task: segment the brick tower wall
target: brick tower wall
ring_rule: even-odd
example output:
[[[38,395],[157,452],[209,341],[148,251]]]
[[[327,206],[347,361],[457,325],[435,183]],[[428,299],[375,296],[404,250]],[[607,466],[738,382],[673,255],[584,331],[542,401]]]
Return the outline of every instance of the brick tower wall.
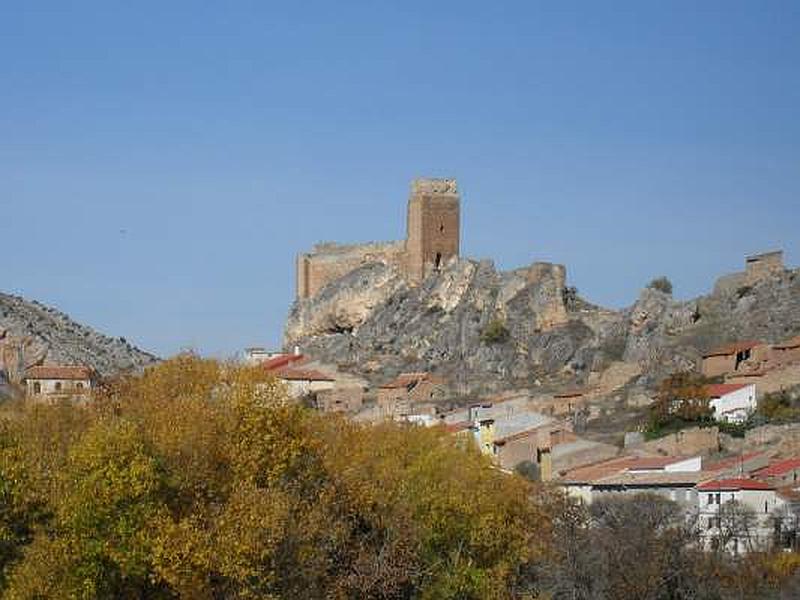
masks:
[[[411,283],[418,283],[451,258],[459,255],[460,245],[460,203],[455,180],[449,179],[418,179],[413,182],[411,194],[408,204],[408,213],[406,246],[407,276]]]

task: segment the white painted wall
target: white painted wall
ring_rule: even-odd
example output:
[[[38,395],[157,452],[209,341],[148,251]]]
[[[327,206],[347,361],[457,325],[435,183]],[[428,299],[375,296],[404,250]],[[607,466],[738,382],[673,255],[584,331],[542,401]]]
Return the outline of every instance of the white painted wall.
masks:
[[[720,398],[712,399],[709,404],[714,410],[714,416],[717,421],[724,421],[736,423],[744,422],[747,418],[757,407],[755,384],[751,384],[722,396]]]

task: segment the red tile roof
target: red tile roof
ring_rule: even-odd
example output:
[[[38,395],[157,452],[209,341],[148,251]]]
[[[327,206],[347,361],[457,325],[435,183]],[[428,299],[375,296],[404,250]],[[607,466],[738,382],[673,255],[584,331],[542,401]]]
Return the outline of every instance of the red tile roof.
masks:
[[[725,479],[709,481],[698,485],[697,489],[701,491],[712,491],[727,490],[731,491],[742,490],[771,490],[775,487],[765,482],[751,479],[734,478],[732,479]]]
[[[94,371],[90,367],[82,366],[36,366],[29,368],[26,372],[26,379],[36,379],[87,380],[92,378]]]
[[[305,356],[301,354],[285,354],[265,361],[261,363],[262,368],[268,371],[275,371],[283,368],[293,363],[298,363],[306,360]]]
[[[728,469],[745,463],[760,456],[764,456],[763,452],[751,452],[738,456],[734,456],[707,464],[703,468],[704,471],[718,471]]]
[[[740,384],[711,384],[704,387],[710,398],[719,398],[753,384],[739,383]]]
[[[274,372],[279,379],[290,381],[336,381],[333,377],[319,371],[311,369],[305,369],[293,367]]]
[[[735,354],[741,351],[753,348],[763,344],[759,341],[748,340],[750,341],[742,341],[723,345],[704,354],[703,358],[715,356],[722,356]]]
[[[794,457],[773,463],[757,471],[753,475],[754,477],[765,478],[780,476],[796,469],[800,469],[800,458]]]

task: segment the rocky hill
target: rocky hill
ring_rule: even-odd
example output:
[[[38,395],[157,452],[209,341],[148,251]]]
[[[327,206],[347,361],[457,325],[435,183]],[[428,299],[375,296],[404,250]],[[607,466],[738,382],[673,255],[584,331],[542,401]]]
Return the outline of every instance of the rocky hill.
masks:
[[[650,385],[668,372],[695,368],[703,351],[730,341],[754,337],[771,343],[800,333],[800,270],[782,269],[764,274],[746,284],[729,277],[710,294],[684,303],[657,289],[646,288],[632,306],[623,310],[603,309],[582,299],[566,283],[566,272],[562,265],[543,263],[508,272],[497,271],[491,262],[455,258],[421,284],[413,287],[392,266],[378,262],[367,264],[326,285],[317,295],[294,303],[285,329],[286,346],[298,345],[309,354],[379,382],[404,370],[432,370],[449,378],[461,393],[476,393],[515,387],[585,385],[619,361],[640,365],[637,385]]]
[[[28,301],[20,297],[0,293],[0,380],[18,382],[27,367],[39,364],[71,365],[75,364],[91,366],[103,377],[124,372],[137,371],[157,361],[157,357],[134,346],[122,338],[111,338],[76,322],[63,313],[34,301]]]

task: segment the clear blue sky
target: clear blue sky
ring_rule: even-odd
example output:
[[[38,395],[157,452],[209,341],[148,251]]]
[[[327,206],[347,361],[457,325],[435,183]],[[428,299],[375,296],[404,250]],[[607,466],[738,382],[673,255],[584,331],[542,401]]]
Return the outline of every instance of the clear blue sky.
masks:
[[[4,248],[0,289],[51,304],[112,335],[121,335],[164,356],[189,346],[212,355],[229,355],[248,344],[276,345],[293,295],[293,256],[320,240],[354,241],[402,238],[409,181],[419,175],[457,177],[462,192],[463,253],[510,269],[539,259],[566,263],[570,280],[589,300],[615,307],[629,305],[652,276],[669,275],[680,298],[707,292],[717,275],[739,269],[746,253],[783,246],[790,264],[800,263],[800,2],[468,2],[68,2],[7,1],[0,3],[0,239]]]

